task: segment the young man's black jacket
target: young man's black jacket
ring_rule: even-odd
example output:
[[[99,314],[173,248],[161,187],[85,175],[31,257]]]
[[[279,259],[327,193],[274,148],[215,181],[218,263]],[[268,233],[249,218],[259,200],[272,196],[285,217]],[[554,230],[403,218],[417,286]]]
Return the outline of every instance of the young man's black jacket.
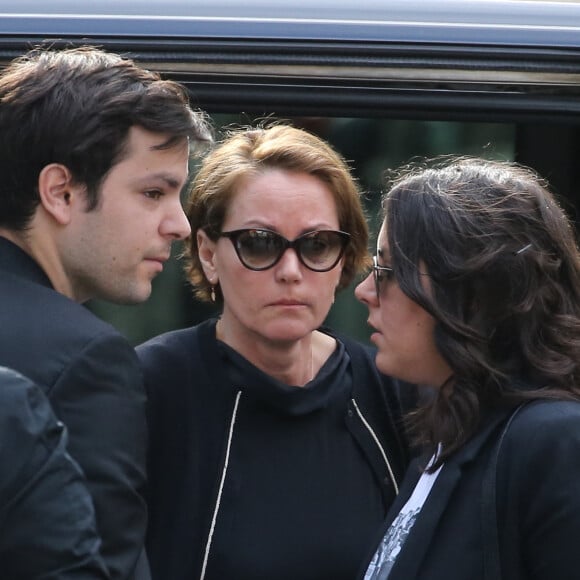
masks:
[[[142,495],[145,482],[146,429],[145,396],[140,368],[133,348],[113,327],[99,319],[86,308],[56,291],[39,265],[23,251],[5,238],[0,237],[0,364],[14,369],[33,380],[46,394],[58,418],[66,425],[69,435],[68,450],[83,469],[95,507],[98,530],[102,539],[102,554],[112,579],[122,580],[131,578],[138,559],[142,553],[146,524],[146,506]]]

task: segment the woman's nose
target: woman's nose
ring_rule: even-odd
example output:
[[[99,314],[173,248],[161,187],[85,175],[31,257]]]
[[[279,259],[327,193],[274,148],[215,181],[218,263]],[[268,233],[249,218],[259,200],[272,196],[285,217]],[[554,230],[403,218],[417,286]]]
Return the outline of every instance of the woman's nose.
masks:
[[[366,278],[359,283],[356,287],[354,292],[357,299],[361,302],[367,305],[377,300],[373,277],[373,272],[370,272]]]

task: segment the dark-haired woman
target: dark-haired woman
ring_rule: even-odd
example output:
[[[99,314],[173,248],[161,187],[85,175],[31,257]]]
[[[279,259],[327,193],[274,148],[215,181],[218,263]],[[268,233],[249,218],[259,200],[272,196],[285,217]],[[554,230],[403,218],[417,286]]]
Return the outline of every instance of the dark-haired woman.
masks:
[[[356,288],[356,296],[368,306],[379,370],[404,380],[434,387],[436,396],[409,418],[415,441],[423,446],[426,454],[410,467],[398,497],[360,575],[364,580],[574,580],[580,575],[580,402],[580,262],[572,225],[544,182],[529,169],[513,164],[475,159],[452,159],[434,166],[414,169],[398,177],[384,200],[385,218],[379,235],[373,273]]]

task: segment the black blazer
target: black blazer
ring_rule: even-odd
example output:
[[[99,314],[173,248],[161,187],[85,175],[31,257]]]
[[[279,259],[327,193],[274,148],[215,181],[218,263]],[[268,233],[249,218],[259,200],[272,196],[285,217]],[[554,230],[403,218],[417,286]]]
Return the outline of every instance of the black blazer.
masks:
[[[103,580],[109,577],[99,554],[100,539],[97,533],[92,500],[85,486],[82,471],[66,451],[66,428],[54,415],[48,401],[40,389],[29,380],[12,370],[0,366],[0,531],[0,575],[11,580],[37,580],[49,578],[53,580]]]
[[[58,418],[67,426],[69,433],[69,451],[84,470],[95,505],[98,529],[103,541],[102,553],[112,578],[130,578],[143,545],[146,525],[146,509],[142,494],[145,478],[146,423],[144,390],[140,368],[133,349],[119,333],[80,305],[54,290],[45,274],[28,255],[6,239],[0,237],[0,364],[12,368],[29,377],[45,391]]]
[[[537,401],[524,407],[515,418],[503,442],[497,468],[497,521],[502,580],[577,580],[580,576],[580,551],[577,546],[580,535],[580,403],[556,401]],[[483,531],[482,480],[497,438],[506,419],[506,414],[498,414],[462,449],[444,465],[389,575],[389,580],[479,580],[483,578]],[[420,475],[417,461],[410,468],[397,498],[367,560],[367,565],[380,539],[411,494]],[[364,578],[366,564],[359,577]]]

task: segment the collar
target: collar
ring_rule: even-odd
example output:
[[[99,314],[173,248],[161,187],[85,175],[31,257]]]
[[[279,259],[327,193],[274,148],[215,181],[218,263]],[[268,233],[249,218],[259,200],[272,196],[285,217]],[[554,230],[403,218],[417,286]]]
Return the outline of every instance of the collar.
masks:
[[[339,340],[334,352],[325,363],[313,380],[304,386],[292,386],[277,380],[259,369],[236,351],[221,341],[217,341],[219,354],[224,372],[227,377],[228,382],[233,383],[248,396],[259,403],[272,407],[279,412],[292,416],[305,415],[326,407],[331,404],[339,397],[344,396],[345,401],[352,389],[352,379],[344,380],[350,376],[348,370],[350,359],[343,344]]]
[[[26,279],[30,281],[47,287],[53,289],[53,287],[48,277],[42,269],[32,257],[17,245],[6,238],[0,236],[0,269],[7,271],[15,275]]]

